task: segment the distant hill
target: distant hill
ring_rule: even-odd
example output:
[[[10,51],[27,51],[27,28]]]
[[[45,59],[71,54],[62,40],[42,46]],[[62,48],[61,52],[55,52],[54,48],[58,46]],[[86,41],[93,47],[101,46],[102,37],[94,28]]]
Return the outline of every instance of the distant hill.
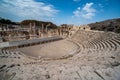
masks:
[[[120,33],[120,18],[116,18],[118,19],[112,19],[99,22],[88,24],[91,28],[93,30],[106,31],[110,31],[118,33]]]
[[[17,23],[12,21],[8,19],[2,18],[0,16],[0,23],[5,24],[9,24],[16,25]]]
[[[53,29],[57,28],[57,26],[51,22],[47,22],[34,20],[24,20],[19,24],[29,26],[31,22],[32,26],[35,22],[35,25],[38,27],[42,27],[42,24],[45,26],[49,25],[48,28],[52,28]]]
[[[56,25],[51,22],[47,22],[34,20],[24,20],[20,22],[14,22],[8,19],[2,18],[0,16],[0,24],[5,24],[16,25],[29,26],[30,26],[30,23],[32,23],[32,26],[34,22],[37,27],[41,27],[43,23],[44,26],[48,26],[48,28],[52,29],[56,29],[58,27]]]

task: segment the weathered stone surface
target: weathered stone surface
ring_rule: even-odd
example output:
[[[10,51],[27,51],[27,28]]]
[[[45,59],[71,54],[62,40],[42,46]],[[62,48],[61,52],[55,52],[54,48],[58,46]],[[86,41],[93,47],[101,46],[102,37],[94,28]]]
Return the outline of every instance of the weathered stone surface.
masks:
[[[2,80],[6,79],[19,80],[120,80],[120,43],[119,45],[120,39],[120,35],[113,33],[98,32],[82,31],[78,31],[75,36],[74,36],[70,39],[77,44],[80,47],[76,49],[76,46],[70,46],[74,44],[69,44],[66,39],[62,42],[57,42],[53,43],[43,44],[44,47],[41,48],[46,49],[50,48],[49,49],[48,54],[51,48],[54,52],[55,53],[59,52],[59,50],[62,50],[58,48],[65,48],[66,51],[62,51],[64,52],[68,52],[69,54],[69,47],[73,49],[77,50],[74,55],[64,58],[56,59],[50,58],[52,59],[40,57],[39,58],[26,55],[21,52],[12,50],[1,50],[0,53],[0,79]],[[66,47],[67,43],[69,46]],[[53,49],[54,47],[55,45],[55,49]],[[64,43],[66,44],[61,44]]]

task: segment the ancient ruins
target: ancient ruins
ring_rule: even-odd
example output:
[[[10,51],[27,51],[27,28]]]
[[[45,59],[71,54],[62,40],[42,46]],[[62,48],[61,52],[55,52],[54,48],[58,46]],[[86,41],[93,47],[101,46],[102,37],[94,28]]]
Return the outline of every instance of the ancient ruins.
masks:
[[[112,32],[107,32],[95,30],[90,30],[92,29],[88,26],[90,25],[85,25],[79,26],[77,27],[73,25],[61,26],[56,29],[48,29],[49,23],[47,26],[41,25],[41,27],[40,28],[36,27],[36,23],[31,23],[27,26],[13,25],[0,24],[0,80],[120,80],[120,34]]]

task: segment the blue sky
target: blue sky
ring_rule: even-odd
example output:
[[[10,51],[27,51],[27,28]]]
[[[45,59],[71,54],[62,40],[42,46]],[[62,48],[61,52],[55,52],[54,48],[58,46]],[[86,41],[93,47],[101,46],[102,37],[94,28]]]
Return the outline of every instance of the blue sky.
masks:
[[[58,25],[63,24],[71,24],[78,25],[85,24],[93,22],[105,20],[107,19],[120,18],[120,4],[119,6],[120,0],[0,0],[0,17],[11,19],[12,21],[16,21],[18,22],[27,19],[34,19],[44,21],[50,21]]]

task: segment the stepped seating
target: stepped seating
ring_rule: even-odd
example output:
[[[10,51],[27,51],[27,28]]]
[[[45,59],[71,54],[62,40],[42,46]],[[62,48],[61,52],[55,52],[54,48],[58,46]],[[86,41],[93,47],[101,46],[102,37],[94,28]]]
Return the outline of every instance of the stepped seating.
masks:
[[[103,50],[116,51],[120,45],[120,35],[118,34],[107,32],[100,32],[86,31],[82,31],[80,30],[76,32],[76,36],[75,34],[71,39],[76,42],[80,44],[78,45],[82,45],[82,48],[85,49],[94,49],[102,51]]]
[[[60,42],[49,43],[47,46],[43,44],[44,47],[42,47],[45,52],[47,48],[49,50],[48,54],[53,52],[52,51],[53,49],[54,53],[53,56],[57,55],[61,47],[63,48],[62,51],[65,52],[65,51],[70,49],[70,50],[68,53],[70,54],[70,52],[74,54],[74,49],[75,51],[79,49],[81,50],[76,54],[72,56],[72,57],[53,60],[51,59],[45,59],[41,57],[39,59],[37,58],[34,59],[31,57],[30,56],[28,60],[26,56],[24,59],[18,59],[14,58],[19,56],[24,57],[22,56],[23,54],[22,53],[15,51],[17,52],[6,50],[1,50],[0,53],[0,60],[2,60],[1,56],[8,56],[10,57],[5,58],[0,66],[1,70],[8,68],[9,72],[8,70],[9,73],[15,72],[17,74],[16,75],[13,80],[28,80],[32,79],[37,80],[79,80],[118,80],[120,79],[119,74],[120,76],[120,54],[119,56],[120,50],[120,35],[118,34],[106,32],[83,31],[79,30],[70,39],[68,39],[63,42],[60,41]],[[4,60],[8,60],[15,61],[17,62],[13,65],[11,65],[15,62],[11,62],[7,64],[3,62],[7,62]],[[66,41],[69,40],[78,45],[79,46],[73,46],[70,42]],[[4,72],[5,71],[1,71],[0,74]],[[33,48],[34,47],[30,48],[33,49]],[[35,47],[34,51],[36,49]],[[73,49],[71,50],[70,48],[71,48]],[[19,66],[16,65],[19,64]],[[42,51],[41,54],[43,53]],[[12,57],[13,59],[11,60]]]
[[[7,50],[0,50],[0,58],[13,58],[20,59],[22,55],[20,52],[15,52]]]

